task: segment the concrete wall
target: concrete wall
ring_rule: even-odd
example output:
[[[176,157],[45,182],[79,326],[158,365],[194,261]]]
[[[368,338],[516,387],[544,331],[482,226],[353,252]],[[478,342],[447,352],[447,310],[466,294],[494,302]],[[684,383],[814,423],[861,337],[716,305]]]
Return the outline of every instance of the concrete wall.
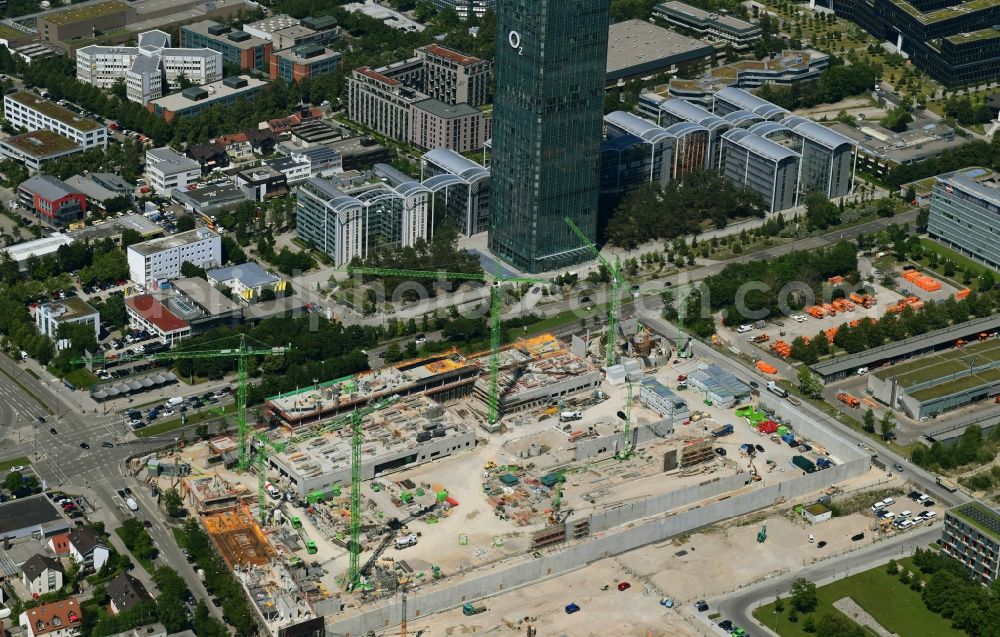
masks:
[[[573,459],[578,462],[603,456],[610,457],[617,451],[622,442],[622,434],[611,434],[577,441]],[[672,434],[674,429],[669,419],[663,419],[653,423],[636,425],[632,430],[630,445],[634,448]]]
[[[476,433],[470,429],[459,431],[449,428],[445,437],[431,439],[422,443],[413,442],[408,446],[399,446],[389,450],[376,457],[362,457],[361,468],[361,476],[364,481],[376,478],[375,466],[411,455],[415,456],[414,462],[404,465],[408,468],[430,461],[473,449],[476,444]],[[350,458],[318,476],[309,477],[296,470],[294,465],[286,463],[281,456],[270,456],[268,461],[272,469],[291,482],[291,489],[303,498],[311,492],[328,488],[338,484],[342,486],[350,485],[351,477]]]
[[[551,577],[571,572],[592,562],[622,553],[684,533],[814,492],[833,484],[867,472],[870,467],[870,460],[866,456],[822,471],[763,487],[746,494],[722,500],[675,515],[663,517],[620,531],[580,541],[554,553],[537,558],[525,557],[507,566],[500,566],[491,572],[459,581],[453,585],[421,593],[416,591],[408,596],[407,615],[410,619],[457,607],[464,603],[492,596]],[[398,599],[393,599],[362,614],[339,620],[334,616],[328,617],[327,632],[350,637],[363,635],[370,631],[380,631],[399,622],[401,611]]]

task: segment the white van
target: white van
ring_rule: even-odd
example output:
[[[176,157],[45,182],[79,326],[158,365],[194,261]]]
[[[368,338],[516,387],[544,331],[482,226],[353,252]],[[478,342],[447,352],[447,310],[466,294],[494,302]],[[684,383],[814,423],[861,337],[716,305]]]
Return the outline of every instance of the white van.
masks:
[[[417,536],[414,534],[409,534],[395,539],[395,548],[400,549],[406,548],[417,544]]]
[[[168,407],[175,407],[180,405],[186,400],[182,397],[176,396],[172,397],[165,402]]]

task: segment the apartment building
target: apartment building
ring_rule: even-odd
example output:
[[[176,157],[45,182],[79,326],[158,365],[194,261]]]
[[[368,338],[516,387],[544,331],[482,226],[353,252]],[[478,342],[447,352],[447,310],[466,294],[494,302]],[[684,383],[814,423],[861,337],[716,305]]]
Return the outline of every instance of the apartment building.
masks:
[[[137,47],[116,47],[92,45],[80,48],[76,51],[77,77],[79,81],[107,89],[120,79],[125,79],[127,99],[144,105],[164,95],[164,86],[174,86],[181,75],[194,84],[207,84],[223,78],[222,54],[209,48],[171,48],[170,34],[156,30],[139,34]]]
[[[23,90],[4,96],[4,117],[14,128],[23,128],[29,131],[44,130],[52,131],[69,140],[86,150],[95,147],[106,148],[108,132],[106,127],[93,120],[81,116],[55,103],[40,97],[30,92]]]
[[[735,128],[722,134],[723,174],[728,180],[749,188],[761,194],[769,211],[778,211],[794,207],[798,202],[798,177],[800,154],[783,145],[740,128]]]
[[[412,103],[418,96],[418,92],[406,86],[398,80],[366,67],[361,67],[354,70],[348,83],[348,117],[373,130],[388,137],[399,140],[409,140],[410,109]]]
[[[368,185],[356,189],[342,190],[326,180],[312,177],[298,189],[296,201],[296,231],[299,237],[331,257],[336,267],[341,267],[356,257],[364,258],[381,246],[411,247],[418,239],[429,239],[430,202],[431,190],[415,182],[404,183],[394,188],[384,184]]]
[[[181,265],[185,262],[190,262],[199,267],[206,268],[221,265],[221,236],[207,229],[201,228],[128,246],[127,255],[131,280],[146,289],[150,289],[161,281],[179,277],[181,273]]]
[[[201,167],[197,162],[168,148],[161,148],[146,150],[146,174],[152,189],[161,196],[169,196],[173,189],[185,189],[189,184],[196,183],[201,177]]]
[[[221,53],[224,62],[238,66],[243,70],[256,70],[265,72],[269,70],[270,55],[273,49],[273,43],[268,40],[211,20],[206,20],[182,26],[180,30],[181,48],[208,48]]]
[[[348,116],[380,133],[401,141],[415,143],[424,148],[432,148],[432,141],[443,143],[453,150],[480,148],[490,134],[490,123],[485,113],[472,107],[483,105],[488,99],[488,88],[492,73],[492,63],[436,45],[429,45],[415,50],[416,57],[376,69],[365,67],[355,69],[349,79]],[[428,100],[433,100],[455,108],[450,110]],[[414,123],[419,129],[413,131]]]
[[[968,570],[973,580],[987,586],[997,581],[1000,576],[1000,513],[981,502],[973,501],[958,506],[946,512],[940,542],[943,552],[962,563]]]
[[[421,149],[446,148],[462,153],[481,149],[490,135],[490,119],[485,117],[482,112],[468,104],[461,103],[452,105],[433,98],[429,98],[412,104],[410,111],[409,142]]]
[[[932,188],[928,230],[929,235],[962,253],[993,268],[1000,268],[1000,186],[994,181],[980,181],[965,173],[972,171],[957,171],[937,176]]]
[[[492,65],[490,61],[466,55],[454,50],[435,44],[431,44],[416,49],[415,54],[422,64],[423,70],[421,90],[428,95],[448,104],[468,103],[472,106],[479,106],[489,101],[489,85],[492,78]]]

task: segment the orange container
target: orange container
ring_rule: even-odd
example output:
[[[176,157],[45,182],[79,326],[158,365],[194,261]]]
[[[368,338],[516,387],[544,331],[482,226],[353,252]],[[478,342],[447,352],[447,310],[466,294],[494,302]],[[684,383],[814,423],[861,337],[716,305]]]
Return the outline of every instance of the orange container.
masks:
[[[759,361],[755,364],[757,368],[764,373],[769,374],[777,374],[777,369],[773,366],[763,361]]]

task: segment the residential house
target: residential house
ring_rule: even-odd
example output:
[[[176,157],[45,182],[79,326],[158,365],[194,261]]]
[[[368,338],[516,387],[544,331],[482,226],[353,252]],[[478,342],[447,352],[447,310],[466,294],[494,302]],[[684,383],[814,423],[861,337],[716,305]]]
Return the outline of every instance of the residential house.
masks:
[[[216,138],[215,143],[223,147],[228,156],[235,160],[245,160],[253,157],[253,147],[250,142],[246,133],[235,133],[237,134],[227,135]]]
[[[69,533],[70,556],[80,564],[92,568],[96,571],[100,570],[110,557],[110,550],[103,542],[101,537],[95,529],[86,526],[74,529]]]
[[[106,589],[110,599],[109,609],[114,615],[130,610],[144,601],[152,601],[152,597],[147,591],[142,583],[130,575],[123,572],[108,583]]]
[[[200,164],[202,174],[206,175],[215,170],[224,168],[229,165],[229,156],[226,149],[222,144],[209,142],[211,143],[189,145],[184,155]]]
[[[82,612],[76,599],[72,597],[61,601],[45,603],[25,611],[19,617],[19,624],[26,632],[29,637],[79,637],[82,618]]]
[[[35,554],[21,565],[22,581],[27,589],[34,595],[40,595],[58,590],[63,587],[64,577],[64,569],[58,559],[38,554]]]
[[[69,541],[69,532],[51,536],[46,543],[47,547],[54,553],[59,556],[64,556],[70,554]]]

